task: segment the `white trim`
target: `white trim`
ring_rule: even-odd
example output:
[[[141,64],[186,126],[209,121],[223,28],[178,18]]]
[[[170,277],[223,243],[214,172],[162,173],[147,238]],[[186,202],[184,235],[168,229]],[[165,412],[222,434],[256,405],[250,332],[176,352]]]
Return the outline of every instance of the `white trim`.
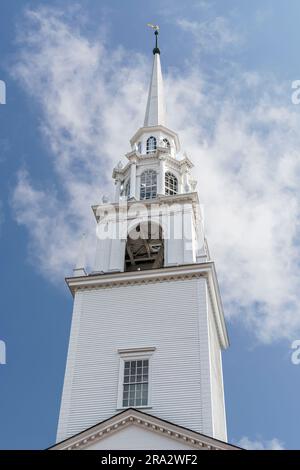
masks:
[[[154,201],[157,203],[161,203],[173,205],[175,203],[183,202],[192,203],[194,210],[199,206],[199,198],[197,192],[191,192],[187,193],[180,193],[170,196],[162,195],[152,200],[143,200],[142,203],[146,206],[151,207]],[[110,212],[114,218],[116,213],[120,210],[124,212],[124,208],[128,208],[135,204],[139,204],[142,202],[140,200],[132,201],[128,200],[125,205],[123,200],[120,204],[120,202],[115,202],[99,204],[95,204],[91,206],[96,220],[98,220],[97,211],[100,206],[104,212],[106,209],[109,216]],[[142,172],[148,168],[153,169],[159,165],[148,165],[148,163],[145,163],[146,168],[142,169],[140,174],[137,171],[137,178],[139,177]],[[108,218],[105,219],[108,221]]]
[[[92,444],[105,438],[106,436],[123,429],[127,426],[136,425],[140,427],[162,435],[166,435],[177,442],[183,442],[193,448],[201,450],[240,450],[242,449],[232,445],[201,434],[186,428],[183,428],[173,423],[162,420],[158,417],[155,417],[138,410],[129,409],[124,412],[114,416],[104,422],[102,422],[91,428],[62,442],[50,448],[50,450],[79,450],[87,447]]]
[[[143,409],[152,409],[152,355],[156,348],[154,347],[145,347],[143,348],[136,348],[118,349],[119,359],[119,377],[118,384],[117,403],[116,410],[124,410],[133,406],[123,406],[124,367],[125,361],[138,360],[143,360],[147,359],[149,363],[148,374],[148,397],[146,405],[134,406],[134,408]]]
[[[146,352],[146,353],[150,352],[154,352],[156,349],[156,347],[141,347],[143,348],[138,347],[135,347],[131,348],[120,348],[117,350],[119,354],[129,354],[138,353],[142,353]]]

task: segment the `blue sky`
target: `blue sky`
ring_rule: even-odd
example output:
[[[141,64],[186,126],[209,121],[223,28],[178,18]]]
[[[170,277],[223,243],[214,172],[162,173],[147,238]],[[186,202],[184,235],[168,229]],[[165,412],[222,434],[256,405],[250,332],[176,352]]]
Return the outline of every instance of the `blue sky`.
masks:
[[[300,4],[295,0],[241,2],[232,0],[212,1],[133,1],[52,1],[2,1],[0,19],[0,78],[7,84],[7,104],[0,106],[0,217],[1,294],[0,337],[7,344],[7,365],[0,365],[0,448],[44,448],[54,443],[62,388],[73,300],[64,283],[74,263],[80,233],[93,230],[90,205],[99,201],[102,194],[111,192],[110,170],[129,148],[128,140],[141,124],[151,66],[152,36],[145,26],[148,21],[160,24],[163,73],[165,77],[170,126],[179,132],[184,146],[194,161],[200,196],[205,208],[209,245],[216,262],[227,316],[231,347],[224,355],[224,372],[229,440],[261,448],[275,447],[300,448],[298,391],[300,384],[300,367],[291,364],[291,342],[300,338],[299,294],[299,202],[298,185],[300,170],[299,140],[300,108],[291,103],[291,82],[300,78],[298,45]]]

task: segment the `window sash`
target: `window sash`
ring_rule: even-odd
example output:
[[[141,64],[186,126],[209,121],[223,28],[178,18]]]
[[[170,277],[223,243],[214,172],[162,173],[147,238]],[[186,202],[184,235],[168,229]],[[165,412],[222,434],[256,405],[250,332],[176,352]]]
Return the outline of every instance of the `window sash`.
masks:
[[[157,176],[155,171],[153,170],[146,170],[141,176],[140,197],[140,199],[144,200],[145,199],[153,199],[156,197],[157,193]]]
[[[147,406],[149,401],[149,359],[135,359],[133,360],[125,360],[124,363],[123,382],[122,397],[122,407],[137,406]]]
[[[178,193],[178,181],[176,177],[176,176],[171,173],[167,172],[165,175],[165,194],[168,195],[174,195]]]

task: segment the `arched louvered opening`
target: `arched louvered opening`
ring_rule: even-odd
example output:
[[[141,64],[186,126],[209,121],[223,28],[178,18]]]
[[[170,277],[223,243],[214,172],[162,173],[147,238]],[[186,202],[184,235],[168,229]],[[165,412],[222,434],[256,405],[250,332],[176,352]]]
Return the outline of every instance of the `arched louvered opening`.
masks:
[[[146,144],[146,152],[147,154],[155,152],[157,147],[157,141],[155,137],[153,136],[152,136],[148,138]]]
[[[162,228],[159,224],[148,221],[142,222],[133,228],[128,234],[125,253],[125,271],[137,271],[161,268],[164,264],[164,244]]]

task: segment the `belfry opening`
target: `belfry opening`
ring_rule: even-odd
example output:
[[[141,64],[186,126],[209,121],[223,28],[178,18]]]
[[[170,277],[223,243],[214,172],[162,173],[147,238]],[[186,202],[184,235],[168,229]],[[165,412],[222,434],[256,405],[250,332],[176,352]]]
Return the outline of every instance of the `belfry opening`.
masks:
[[[125,252],[125,271],[138,271],[161,268],[164,264],[164,247],[163,232],[161,226],[154,222],[146,221],[140,223],[130,230],[128,234]]]

